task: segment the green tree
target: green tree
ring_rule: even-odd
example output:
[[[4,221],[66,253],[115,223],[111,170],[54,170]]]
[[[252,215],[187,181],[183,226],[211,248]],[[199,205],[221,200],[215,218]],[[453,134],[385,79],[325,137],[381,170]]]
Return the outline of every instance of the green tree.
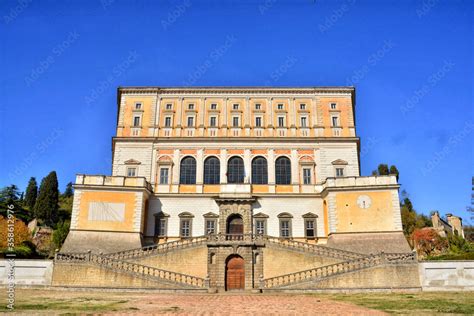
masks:
[[[62,221],[58,223],[56,230],[54,230],[53,235],[53,241],[57,249],[61,248],[61,247],[65,240],[68,234],[70,226],[70,221],[66,221],[62,222]]]
[[[68,198],[73,196],[73,186],[72,182],[69,182],[67,185],[63,195]]]
[[[46,177],[42,179],[37,200],[34,209],[35,216],[44,223],[48,225],[52,225],[56,222],[58,213],[58,203],[59,197],[58,182],[56,172],[52,170]]]
[[[389,175],[389,169],[387,164],[379,164],[378,169],[378,174],[381,175]]]
[[[391,175],[395,175],[397,180],[398,183],[399,177],[399,172],[396,166],[394,165],[393,164],[390,168],[389,173]]]
[[[37,183],[35,177],[31,177],[28,183],[25,196],[24,203],[23,205],[29,209],[27,210],[33,211],[36,201],[38,193],[38,188]]]
[[[21,194],[20,194],[17,186],[13,184],[12,185],[5,187],[0,190],[0,215],[7,217],[9,208],[16,218],[20,219],[26,223],[30,218],[28,213],[24,210],[22,206],[22,202],[20,198]],[[13,210],[8,206],[13,205]]]

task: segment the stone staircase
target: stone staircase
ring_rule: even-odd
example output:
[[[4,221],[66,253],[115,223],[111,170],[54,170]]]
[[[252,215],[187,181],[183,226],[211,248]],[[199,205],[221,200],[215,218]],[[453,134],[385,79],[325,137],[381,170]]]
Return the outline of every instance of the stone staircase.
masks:
[[[92,254],[90,251],[86,253],[57,253],[55,257],[55,262],[62,263],[78,263],[91,264],[106,269],[121,273],[125,273],[137,277],[145,278],[149,280],[170,284],[183,288],[187,288],[204,289],[209,288],[209,280],[198,277],[147,266],[131,262],[116,259],[103,255]]]
[[[323,257],[328,257],[336,259],[345,260],[349,260],[361,258],[365,257],[367,255],[339,249],[327,247],[325,246],[303,242],[296,241],[288,239],[276,238],[278,237],[265,236],[264,239],[268,244],[274,245],[279,247],[293,250],[302,252],[309,253]]]
[[[122,251],[113,253],[104,254],[101,256],[105,257],[118,260],[124,260],[141,258],[154,255],[165,253],[176,250],[180,250],[188,248],[202,245],[207,244],[208,240],[208,236],[198,236],[164,243],[147,246],[139,248]]]
[[[324,246],[275,237],[250,234],[237,235],[221,234],[216,234],[212,235],[195,237],[158,244],[112,253],[103,254],[102,256],[119,260],[126,260],[142,258],[165,253],[176,250],[181,250],[210,243],[228,244],[239,243],[264,243],[295,251],[298,251],[315,255],[343,260],[349,260],[364,257],[364,254],[357,253]]]
[[[343,274],[369,268],[387,264],[396,264],[413,263],[417,262],[416,255],[415,253],[383,253],[382,253],[363,256],[334,264],[310,269],[260,280],[260,289],[265,290],[290,288],[296,285],[308,282],[316,283],[322,280]]]

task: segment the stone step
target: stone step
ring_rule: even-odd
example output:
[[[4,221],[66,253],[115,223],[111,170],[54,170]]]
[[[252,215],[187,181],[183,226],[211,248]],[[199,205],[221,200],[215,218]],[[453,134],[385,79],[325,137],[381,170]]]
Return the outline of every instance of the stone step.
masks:
[[[124,260],[147,257],[148,256],[170,252],[171,251],[180,250],[200,245],[207,243],[208,237],[204,236],[198,236],[169,242],[142,247],[113,253],[103,254],[103,256],[119,260]]]
[[[384,264],[399,264],[416,262],[416,253],[379,253],[381,254],[370,255],[334,264],[301,271],[274,277],[260,280],[260,287],[262,290],[267,289],[282,289],[299,283],[310,282],[314,282],[343,274]]]
[[[285,248],[303,252],[307,253],[311,253],[323,257],[327,257],[344,260],[349,260],[353,259],[362,258],[366,256],[366,254],[362,254],[320,245],[286,239],[279,238],[275,237],[267,236],[265,238],[266,242]]]
[[[91,254],[90,252],[87,253],[56,253],[55,262],[75,263],[88,263],[117,272],[125,273],[155,281],[164,282],[169,284],[173,284],[179,287],[192,288],[200,288],[205,289],[209,287],[209,280],[194,276],[147,266],[131,262],[115,259],[102,255]]]

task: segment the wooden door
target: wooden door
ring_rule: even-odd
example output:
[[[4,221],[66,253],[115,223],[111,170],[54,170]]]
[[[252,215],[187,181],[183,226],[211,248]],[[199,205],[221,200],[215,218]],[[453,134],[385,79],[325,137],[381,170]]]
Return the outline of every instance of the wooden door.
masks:
[[[243,257],[235,256],[228,260],[226,268],[226,290],[239,290],[245,288],[245,263]]]

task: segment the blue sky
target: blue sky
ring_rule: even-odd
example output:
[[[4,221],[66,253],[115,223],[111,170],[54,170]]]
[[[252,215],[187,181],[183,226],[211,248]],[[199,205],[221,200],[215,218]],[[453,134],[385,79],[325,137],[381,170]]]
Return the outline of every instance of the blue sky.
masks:
[[[283,1],[201,1],[193,0],[161,1],[56,1],[23,0],[0,2],[0,33],[0,111],[0,187],[14,183],[24,190],[30,175],[40,180],[51,170],[57,170],[61,189],[78,173],[111,174],[111,138],[114,134],[116,121],[116,87],[121,86],[231,85],[236,86],[268,85],[273,86],[330,86],[353,85],[357,88],[356,117],[357,131],[362,143],[361,163],[362,175],[368,175],[381,162],[396,165],[401,173],[400,184],[409,194],[417,210],[426,213],[433,209],[460,214],[467,221],[466,206],[470,204],[471,178],[474,174],[473,59],[473,1],[366,1],[358,0],[334,1],[327,0]]]

